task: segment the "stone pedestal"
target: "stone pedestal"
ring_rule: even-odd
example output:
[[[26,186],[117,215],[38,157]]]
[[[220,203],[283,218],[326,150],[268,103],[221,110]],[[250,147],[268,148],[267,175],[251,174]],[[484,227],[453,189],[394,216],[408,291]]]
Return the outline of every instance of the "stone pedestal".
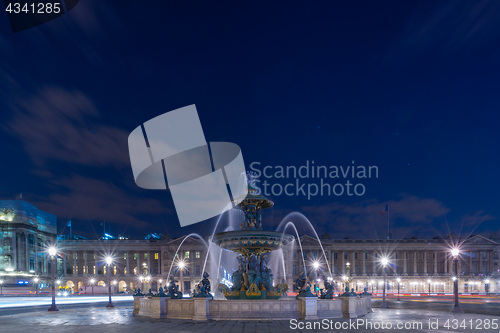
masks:
[[[318,320],[318,312],[317,301],[318,301],[317,297],[299,297],[299,319],[304,320]]]
[[[367,313],[373,312],[372,308],[371,307],[371,303],[372,295],[370,294],[365,294],[363,293],[359,295],[361,299],[365,299],[366,303],[365,304]]]
[[[138,314],[140,309],[140,299],[144,298],[144,296],[133,296],[134,300],[134,304],[133,315],[134,316]]]
[[[198,321],[206,321],[210,319],[209,307],[210,305],[211,298],[195,298],[194,301],[194,315],[193,320]]]
[[[342,300],[342,313],[344,318],[356,318],[358,317],[357,310],[358,298],[353,296],[338,296],[340,297],[338,298]]]
[[[155,318],[159,319],[166,318],[167,312],[167,302],[165,297],[146,297],[139,300],[140,304],[140,309],[138,315],[142,316],[146,316],[151,318]]]

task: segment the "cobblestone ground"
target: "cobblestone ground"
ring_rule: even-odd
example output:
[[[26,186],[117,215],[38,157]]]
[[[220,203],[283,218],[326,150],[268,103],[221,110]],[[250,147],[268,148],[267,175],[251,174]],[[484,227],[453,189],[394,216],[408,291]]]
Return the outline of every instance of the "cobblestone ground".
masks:
[[[493,316],[473,314],[456,314],[422,310],[374,309],[374,312],[361,318],[353,319],[334,319],[323,328],[307,329],[307,325],[314,325],[312,321],[297,321],[297,327],[289,321],[273,321],[263,320],[194,322],[185,320],[155,319],[132,316],[132,307],[118,307],[111,309],[100,307],[91,307],[83,309],[62,310],[58,312],[36,312],[4,316],[0,317],[0,332],[4,333],[17,332],[49,332],[53,333],[66,332],[102,332],[110,333],[117,332],[123,333],[134,332],[144,333],[173,332],[218,332],[223,333],[244,332],[270,332],[274,333],[283,332],[325,332],[329,331],[344,332],[478,332],[499,332],[499,328],[493,329],[495,321],[500,326],[500,316]],[[352,326],[360,320],[372,323],[371,328],[364,325]],[[432,323],[438,320],[438,327],[429,327],[429,317]],[[391,329],[384,329],[376,324],[392,325]],[[449,319],[449,328],[443,327]],[[403,328],[398,328],[398,323],[402,324]],[[454,330],[454,322],[458,326]],[[464,323],[467,327],[459,327]],[[423,326],[418,328],[418,322]],[[408,329],[404,329],[405,323]]]

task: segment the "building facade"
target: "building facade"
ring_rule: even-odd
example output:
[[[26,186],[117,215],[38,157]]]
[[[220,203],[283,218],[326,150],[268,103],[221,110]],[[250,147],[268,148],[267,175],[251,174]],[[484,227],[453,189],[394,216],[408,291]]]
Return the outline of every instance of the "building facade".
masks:
[[[48,244],[56,244],[57,221],[55,215],[40,210],[35,206],[22,200],[0,200],[0,277],[6,285],[29,281],[33,277],[37,276],[44,279],[48,277],[50,272],[50,258],[46,251]]]
[[[387,257],[389,262],[386,268],[388,291],[396,291],[399,278],[400,289],[402,293],[435,293],[452,292],[454,272],[454,263],[451,253],[452,244],[460,244],[460,254],[457,260],[460,293],[500,292],[499,254],[500,246],[498,240],[476,236],[463,240],[438,238],[434,239],[372,240],[333,240],[323,237],[320,244],[315,237],[303,236],[301,239],[302,253],[296,240],[283,249],[284,271],[281,264],[277,265],[278,269],[274,273],[276,283],[286,280],[290,288],[304,269],[304,263],[310,282],[319,277],[321,288],[323,278],[333,280],[339,292],[344,289],[347,263],[349,263],[354,289],[361,292],[365,286],[374,291],[382,291],[383,279],[382,257]],[[176,254],[178,260],[185,262],[189,269],[183,270],[183,285],[185,293],[189,293],[201,279],[207,249],[203,242],[195,238],[188,238],[179,246],[185,237],[177,239],[139,240],[67,240],[59,242],[59,248],[64,253],[61,272],[66,272],[60,276],[64,284],[76,288],[89,284],[90,279],[94,279],[97,284],[104,285],[108,282],[104,265],[104,255],[111,252],[115,258],[111,273],[112,279],[116,285],[116,291],[133,290],[137,288],[157,290],[159,285],[165,285],[170,270],[179,283],[180,274],[172,260]],[[314,268],[314,261],[319,263],[318,272]],[[207,261],[207,268],[212,264],[210,256]],[[225,272],[218,276],[226,277]],[[230,269],[220,268],[225,271]]]

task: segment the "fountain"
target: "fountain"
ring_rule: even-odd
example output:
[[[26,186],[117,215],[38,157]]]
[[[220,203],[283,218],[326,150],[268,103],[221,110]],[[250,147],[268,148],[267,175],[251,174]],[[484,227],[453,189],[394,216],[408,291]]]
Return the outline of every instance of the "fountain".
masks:
[[[298,291],[297,297],[282,297],[288,292],[288,285],[284,282],[274,286],[274,278],[269,263],[269,257],[273,251],[281,252],[284,276],[286,276],[282,250],[284,246],[293,242],[295,237],[282,231],[263,231],[260,211],[272,207],[274,202],[258,194],[253,177],[249,175],[247,195],[234,198],[233,206],[243,212],[243,216],[240,229],[215,233],[220,220],[219,218],[212,234],[211,240],[213,244],[207,247],[207,254],[203,268],[203,278],[190,298],[183,298],[175,282],[175,278],[169,274],[171,280],[166,294],[160,293],[156,298],[138,292],[134,297],[134,315],[146,316],[156,318],[184,319],[198,321],[214,320],[265,319],[277,320],[297,318],[307,320],[315,320],[327,318],[354,318],[371,312],[371,295],[367,293],[357,295],[351,290],[347,296],[334,297],[333,286],[328,280],[332,276],[328,265],[329,277],[323,277],[325,287],[318,296],[311,293],[311,284],[307,281],[306,266],[303,255],[302,262],[304,269],[295,283]],[[211,246],[232,255],[239,254],[237,258],[237,270],[233,272],[229,286],[221,283],[217,288],[223,295],[225,299],[213,298],[209,275],[205,270]],[[213,263],[218,263],[217,274],[212,275],[219,281],[218,274],[221,263],[222,252],[214,254]],[[302,247],[297,229],[292,222],[287,222],[285,228],[293,225],[302,254]],[[183,239],[176,252],[189,236],[200,236],[196,234],[190,234]]]
[[[226,299],[279,299],[287,292],[288,286],[285,282],[273,287],[273,274],[268,265],[268,253],[279,249],[294,240],[293,236],[288,234],[263,230],[261,219],[260,210],[272,207],[274,203],[270,200],[256,193],[254,178],[249,177],[248,188],[248,193],[244,198],[238,197],[234,202],[238,202],[237,207],[245,214],[239,230],[216,233],[211,241],[223,249],[239,253],[238,262],[238,269],[232,274],[232,288],[220,283],[218,289],[222,292]]]

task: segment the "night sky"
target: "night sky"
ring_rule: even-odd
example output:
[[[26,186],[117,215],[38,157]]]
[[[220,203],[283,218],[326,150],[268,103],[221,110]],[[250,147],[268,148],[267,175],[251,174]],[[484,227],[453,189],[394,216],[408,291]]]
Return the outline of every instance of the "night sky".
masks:
[[[361,196],[269,196],[276,205],[263,213],[265,229],[274,230],[287,213],[301,211],[321,234],[328,232],[332,238],[385,239],[388,215],[381,215],[388,203],[393,238],[446,236],[451,232],[462,235],[499,233],[500,200],[498,196],[500,71],[500,2],[496,1],[365,1],[221,1],[81,1],[72,11],[48,23],[15,34],[10,31],[6,15],[0,15],[0,89],[1,199],[13,199],[21,192],[23,199],[57,216],[60,235],[69,233],[66,223],[71,219],[74,233],[93,238],[102,235],[102,220],[109,233],[140,237],[152,232],[166,233],[175,238],[196,231],[204,236],[212,231],[214,219],[181,229],[169,191],[139,189],[133,179],[126,141],[131,130],[160,114],[195,103],[207,141],[229,141],[240,145],[248,171],[252,162],[273,166],[302,166],[308,161],[327,166],[378,166],[378,178],[351,180],[365,184],[366,192]],[[294,218],[300,232],[311,232],[302,219]],[[345,179],[326,179],[330,184],[345,183]],[[287,184],[284,180],[269,179],[271,183]],[[319,183],[318,179],[300,180]],[[221,222],[220,231],[228,226]]]

